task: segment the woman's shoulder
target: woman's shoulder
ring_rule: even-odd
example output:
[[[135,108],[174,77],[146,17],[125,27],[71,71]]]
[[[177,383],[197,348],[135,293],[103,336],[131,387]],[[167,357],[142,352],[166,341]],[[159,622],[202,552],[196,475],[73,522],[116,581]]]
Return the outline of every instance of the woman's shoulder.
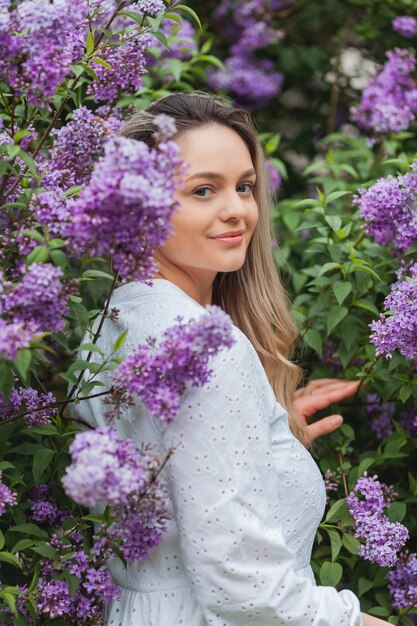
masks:
[[[115,290],[111,298],[110,307],[115,307],[124,315],[131,313],[141,316],[144,315],[150,315],[154,316],[155,321],[166,319],[172,319],[179,315],[202,314],[207,310],[193,299],[175,284],[165,279],[155,279],[151,283],[139,282],[140,281],[126,283]]]

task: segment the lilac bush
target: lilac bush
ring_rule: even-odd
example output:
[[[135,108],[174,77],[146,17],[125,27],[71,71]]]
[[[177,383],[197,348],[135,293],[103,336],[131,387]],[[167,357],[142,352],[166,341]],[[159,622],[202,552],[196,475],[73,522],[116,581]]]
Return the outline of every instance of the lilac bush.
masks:
[[[392,27],[394,31],[407,38],[413,38],[417,33],[417,20],[410,16],[397,16],[392,22]]]

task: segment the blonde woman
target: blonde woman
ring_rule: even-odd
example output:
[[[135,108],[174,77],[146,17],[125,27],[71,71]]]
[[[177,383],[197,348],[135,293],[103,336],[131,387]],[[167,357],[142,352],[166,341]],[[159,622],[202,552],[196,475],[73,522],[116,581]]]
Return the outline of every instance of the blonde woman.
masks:
[[[122,330],[129,328],[125,354],[149,335],[158,336],[180,315],[189,320],[206,314],[205,305],[219,304],[233,319],[235,344],[212,359],[213,377],[203,388],[188,389],[176,419],[169,425],[155,420],[139,402],[115,425],[121,435],[153,444],[162,452],[175,448],[163,474],[169,489],[169,525],[160,545],[152,550],[147,560],[125,568],[117,558],[109,564],[114,580],[122,589],[121,600],[109,605],[105,622],[110,626],[361,626],[378,626],[386,622],[361,613],[358,599],[351,591],[316,585],[309,563],[314,536],[324,510],[325,492],[321,474],[306,447],[317,436],[338,428],[343,418],[333,415],[308,426],[307,418],[317,410],[354,393],[356,383],[326,380],[312,383],[297,391],[300,370],[289,359],[297,335],[271,253],[270,211],[271,199],[263,153],[249,114],[228,105],[216,97],[198,92],[191,94],[175,93],[160,99],[135,116],[123,127],[121,135],[153,145],[153,116],[165,113],[175,120],[177,133],[174,137],[188,166],[176,195],[180,205],[173,217],[174,233],[156,253],[159,269],[152,286],[136,281],[116,288],[110,304],[120,310],[118,322],[106,319],[100,346],[108,351]],[[96,427],[106,426],[99,399],[82,403],[83,418]]]

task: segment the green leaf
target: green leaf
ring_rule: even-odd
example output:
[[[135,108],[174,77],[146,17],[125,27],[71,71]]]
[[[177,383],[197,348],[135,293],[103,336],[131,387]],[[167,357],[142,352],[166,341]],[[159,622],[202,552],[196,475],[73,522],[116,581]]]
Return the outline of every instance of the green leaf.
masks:
[[[17,354],[14,364],[17,371],[21,377],[23,382],[26,384],[29,382],[27,376],[32,359],[32,351],[27,348],[22,348]]]
[[[361,545],[358,539],[352,535],[348,533],[344,533],[343,536],[343,546],[352,554],[356,556],[358,555],[358,547]]]
[[[363,577],[360,577],[358,581],[358,593],[359,597],[360,597],[375,586],[375,582]]]
[[[325,520],[326,524],[328,522],[338,521],[346,515],[347,511],[347,506],[345,498],[341,498],[332,505],[329,510],[326,516]]]
[[[326,204],[332,203],[333,202],[341,197],[345,196],[351,193],[353,193],[352,192],[345,190],[338,190],[340,191],[335,191],[330,193],[326,198]]]
[[[94,50],[95,44],[95,39],[93,31],[89,31],[86,40],[86,49],[87,55],[91,55]]]
[[[89,270],[84,271],[81,276],[82,280],[84,278],[103,278],[114,281],[114,276],[103,271],[93,269],[89,269]]]
[[[49,258],[49,252],[47,248],[43,246],[37,246],[27,255],[27,264],[29,265],[33,263],[42,263],[46,262]]]
[[[154,37],[163,45],[166,50],[169,50],[169,43],[165,35],[160,31],[156,31],[151,33],[153,37]],[[181,19],[179,17],[179,23],[181,23]],[[178,17],[180,16],[175,16]]]
[[[333,529],[325,528],[326,531],[330,539],[331,549],[331,558],[333,563],[336,560],[339,554],[340,550],[342,546],[342,540],[340,534],[337,530]]]
[[[39,484],[44,472],[51,462],[51,461],[55,454],[55,451],[48,448],[42,448],[35,453],[33,460],[33,466],[32,471],[34,479],[36,484]]]
[[[107,69],[111,70],[112,68],[110,64],[104,60],[100,58],[96,57],[92,57],[89,61],[95,63],[99,64]]]
[[[323,265],[319,273],[319,277],[320,276],[332,270],[336,269],[340,269],[342,266],[341,264],[333,262],[328,262]]]
[[[9,552],[0,552],[0,561],[8,563],[13,565],[21,569],[23,567],[22,566],[18,558],[13,554]]]
[[[2,531],[0,529],[0,550],[4,547],[5,541],[4,535]]]
[[[387,514],[391,522],[402,522],[406,516],[407,510],[406,504],[404,502],[396,501],[391,504],[388,509]]]
[[[53,559],[53,560],[57,560],[60,558],[58,553],[57,550],[47,543],[43,543],[36,546],[33,546],[31,549],[42,556]]]
[[[371,301],[367,299],[363,298],[352,302],[352,306],[356,307],[361,308],[370,312],[374,315],[379,316],[379,312],[377,308],[372,301]]]
[[[84,516],[81,518],[82,520],[91,521],[95,523],[103,523],[106,521],[106,517],[104,514],[100,514],[92,513],[93,514],[88,514]]]
[[[321,584],[327,586],[331,586],[333,587],[337,585],[341,579],[343,573],[343,569],[340,563],[334,562],[325,561],[322,565],[319,573]]]
[[[346,316],[348,313],[348,308],[341,306],[332,306],[328,314],[327,321],[327,335],[331,335],[330,334]]]
[[[304,339],[305,343],[319,354],[319,356],[322,356],[323,350],[322,339],[320,333],[314,329],[310,329],[304,334]]]
[[[21,539],[14,545],[11,551],[12,553],[16,553],[20,551],[24,550],[33,545],[33,540],[29,539]]]
[[[113,345],[112,351],[115,352],[119,350],[125,344],[128,335],[129,329],[126,329],[118,336]]]
[[[57,428],[52,424],[40,424],[40,425],[33,427],[30,428],[30,433],[33,433],[50,436],[58,434]]]
[[[198,61],[202,61],[208,63],[217,67],[220,69],[225,70],[225,66],[220,59],[213,55],[200,54],[197,58]]]
[[[16,600],[14,595],[12,593],[4,591],[0,591],[0,598],[4,598],[3,599],[8,605],[15,616],[17,616],[16,604]]]
[[[190,15],[195,21],[201,30],[202,28],[201,22],[198,16],[193,9],[185,5],[175,5],[175,10],[182,10]]]
[[[31,523],[23,523],[18,525],[10,527],[8,532],[17,532],[25,534],[30,535],[36,536],[44,539],[48,539],[48,533],[40,528],[36,525]]]
[[[352,290],[352,285],[350,282],[336,281],[332,286],[333,292],[336,298],[339,305],[341,305]]]
[[[103,356],[104,356],[104,352],[103,351],[97,344],[89,343],[85,343],[76,348],[77,353],[83,351],[88,352],[93,352],[98,353]]]
[[[407,384],[400,387],[399,394],[400,400],[404,403],[409,399],[413,392],[414,388],[412,384]]]
[[[22,232],[23,235],[30,237],[34,239],[40,243],[43,244],[45,243],[45,238],[42,234],[35,230],[28,229],[24,229]]]
[[[2,392],[3,396],[5,402],[8,402],[11,393],[14,386],[14,382],[13,371],[10,365],[3,361],[2,363],[0,360],[0,391]]]
[[[331,228],[335,233],[337,233],[341,227],[342,223],[341,217],[337,216],[325,216],[325,220],[326,222]]]

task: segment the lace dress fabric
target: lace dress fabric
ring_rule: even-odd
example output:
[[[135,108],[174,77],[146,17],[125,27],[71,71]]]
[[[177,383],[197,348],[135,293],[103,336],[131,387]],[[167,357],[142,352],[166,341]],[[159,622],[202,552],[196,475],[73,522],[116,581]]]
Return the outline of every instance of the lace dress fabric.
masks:
[[[222,351],[211,360],[212,378],[203,388],[188,388],[176,419],[168,425],[153,418],[139,401],[114,425],[121,436],[151,443],[160,451],[176,448],[161,475],[169,490],[169,524],[161,544],[152,550],[147,560],[125,568],[118,558],[108,562],[113,578],[121,588],[121,599],[107,606],[105,626],[274,626],[291,624],[295,626],[362,626],[358,597],[348,590],[338,592],[332,587],[316,586],[309,563],[314,536],[324,510],[325,490],[320,471],[309,453],[289,431],[287,414],[277,402],[262,365],[251,343],[238,328],[234,327],[235,345]],[[125,328],[129,329],[128,339],[120,354],[126,355],[149,335],[158,337],[180,315],[185,319],[197,318],[208,312],[173,283],[159,278],[151,286],[138,282],[123,285],[114,292],[111,304],[120,310],[118,322],[105,320],[99,344],[107,355],[116,338]],[[81,402],[75,413],[92,426],[105,427],[102,402],[100,398]],[[108,383],[108,374],[101,374],[101,380]]]

